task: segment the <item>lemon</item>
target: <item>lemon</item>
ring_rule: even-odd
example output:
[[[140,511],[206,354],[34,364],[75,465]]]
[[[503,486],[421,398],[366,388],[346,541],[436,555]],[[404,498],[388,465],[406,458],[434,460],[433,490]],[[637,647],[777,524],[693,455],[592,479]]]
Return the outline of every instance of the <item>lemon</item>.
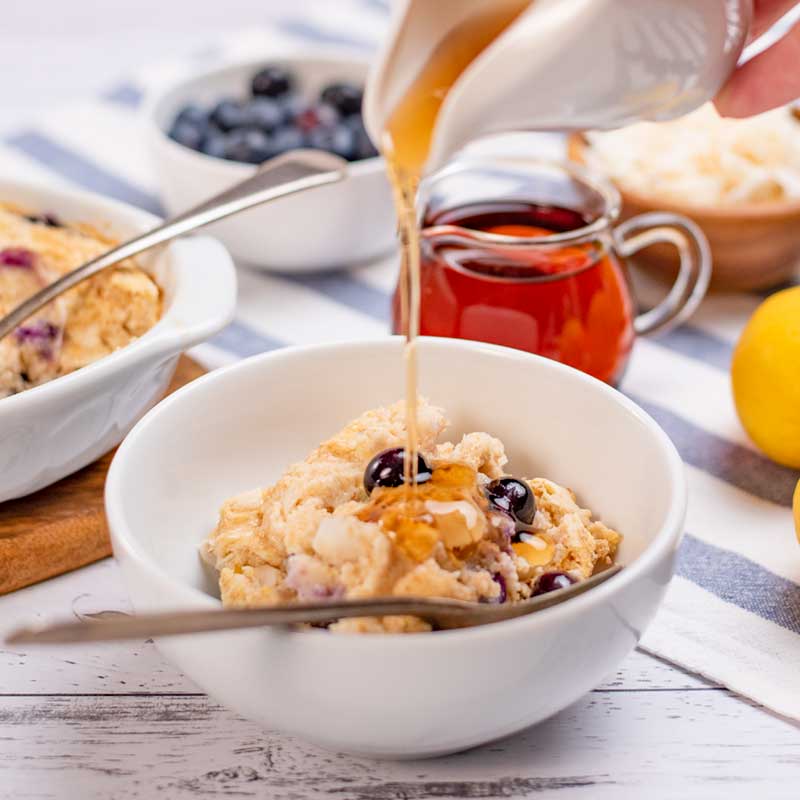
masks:
[[[800,286],[774,293],[759,306],[747,324],[734,351],[731,376],[735,405],[742,424],[753,441],[765,454],[778,463],[800,469]]]
[[[800,543],[800,480],[795,489],[793,497],[793,512],[796,535]]]

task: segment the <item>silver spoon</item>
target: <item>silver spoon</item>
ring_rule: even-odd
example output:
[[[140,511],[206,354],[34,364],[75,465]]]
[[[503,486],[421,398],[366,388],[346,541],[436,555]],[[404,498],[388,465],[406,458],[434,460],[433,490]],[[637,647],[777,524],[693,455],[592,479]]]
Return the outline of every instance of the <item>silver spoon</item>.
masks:
[[[0,320],[0,341],[29,317],[59,295],[110,266],[211,223],[269,201],[305,190],[340,181],[346,176],[347,161],[323,151],[298,150],[284,154],[264,163],[253,177],[245,180],[147,232],[74,269],[26,300]]]
[[[120,617],[107,620],[83,621],[19,628],[6,637],[6,644],[61,644],[144,638],[301,623],[327,623],[347,617],[408,615],[424,618],[439,629],[470,627],[519,617],[559,604],[600,584],[618,573],[623,567],[614,566],[579,583],[524,601],[500,604],[488,604],[436,598],[392,597],[296,604],[257,608],[169,612]]]

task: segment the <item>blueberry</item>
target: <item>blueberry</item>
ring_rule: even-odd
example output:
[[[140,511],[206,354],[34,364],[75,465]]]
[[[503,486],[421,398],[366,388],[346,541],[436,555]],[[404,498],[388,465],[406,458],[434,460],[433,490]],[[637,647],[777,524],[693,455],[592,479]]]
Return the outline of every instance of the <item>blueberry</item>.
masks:
[[[289,126],[285,126],[280,128],[273,133],[271,139],[272,146],[275,156],[288,151],[302,148],[306,146],[306,139],[303,133],[299,129]]]
[[[59,219],[52,213],[44,213],[37,215],[26,215],[26,219],[30,222],[47,226],[47,227],[60,228],[63,226]]]
[[[274,154],[269,137],[262,131],[255,129],[240,129],[230,133],[227,138],[225,157],[235,161],[254,164],[259,164],[268,159]]]
[[[35,320],[34,322],[23,325],[17,328],[15,332],[15,336],[19,344],[26,341],[45,340],[54,340],[59,334],[61,329],[52,323],[44,320]]]
[[[359,87],[349,83],[341,82],[328,85],[321,93],[320,98],[323,102],[332,106],[343,116],[349,116],[354,114],[358,114],[361,110],[363,97],[363,90]]]
[[[577,581],[565,572],[550,572],[542,574],[539,579],[533,594],[535,596],[566,588],[575,583]]]
[[[0,250],[0,266],[4,266],[25,269],[33,269],[36,257],[34,252],[22,247],[12,247]]]
[[[217,130],[209,133],[204,142],[202,148],[202,152],[210,156],[218,158],[225,158],[227,154],[228,142],[227,135]]]
[[[320,103],[314,107],[320,126],[331,128],[335,127],[339,122],[341,117],[338,111],[331,105],[324,103]]]
[[[253,96],[279,97],[287,93],[292,89],[294,81],[289,71],[282,67],[278,66],[269,66],[264,68],[254,75],[252,79],[251,88]]]
[[[317,149],[329,151],[332,143],[332,131],[320,128],[315,128],[308,133],[307,140],[310,147]]]
[[[279,105],[276,101],[266,97],[258,97],[249,102],[244,108],[244,112],[245,124],[250,127],[254,127],[269,133],[281,125],[284,120],[284,113]]]
[[[389,449],[377,454],[366,467],[364,475],[364,485],[368,494],[377,486],[384,487],[394,487],[401,486],[404,482],[405,451],[403,447]],[[418,454],[417,484],[426,483],[431,477],[431,471],[423,457]]]
[[[54,353],[53,349],[62,329],[50,322],[43,320],[36,320],[16,328],[15,337],[19,345],[30,345],[43,359],[52,360]]]
[[[243,127],[246,123],[244,106],[239,102],[234,100],[227,99],[219,102],[211,112],[210,119],[217,127],[223,131],[227,132],[237,128]]]
[[[355,160],[356,144],[355,136],[349,128],[341,124],[331,129],[325,128],[317,128],[311,131],[308,136],[308,144],[313,148],[329,152],[348,160]]]
[[[536,510],[535,497],[526,482],[512,478],[501,478],[493,481],[486,488],[487,497],[494,507],[509,514],[519,523],[526,525],[532,525]]]
[[[355,160],[359,160],[376,157],[378,152],[369,136],[364,125],[363,119],[360,114],[351,116],[345,119],[345,123],[353,132],[355,139]]]
[[[170,131],[168,136],[178,143],[193,150],[199,150],[203,143],[205,137],[205,133],[204,129],[188,122],[177,122]]]
[[[491,601],[498,604],[506,602],[507,598],[507,587],[505,577],[500,573],[495,573],[492,577],[499,587],[499,595]]]
[[[188,123],[198,127],[206,125],[208,121],[208,112],[200,106],[193,104],[189,104],[180,110],[175,120],[175,123]]]

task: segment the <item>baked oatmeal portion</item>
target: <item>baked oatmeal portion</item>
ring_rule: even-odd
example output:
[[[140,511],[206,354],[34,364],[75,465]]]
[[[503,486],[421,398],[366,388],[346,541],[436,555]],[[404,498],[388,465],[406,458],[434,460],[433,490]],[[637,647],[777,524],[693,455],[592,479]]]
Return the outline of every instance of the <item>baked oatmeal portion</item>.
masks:
[[[275,485],[233,497],[223,505],[216,528],[201,546],[201,556],[218,571],[221,596],[225,606],[255,606],[298,601],[385,596],[432,596],[493,603],[514,602],[582,580],[611,564],[621,537],[578,505],[572,491],[541,477],[523,481],[507,475],[504,444],[485,432],[468,433],[458,442],[437,442],[449,424],[442,410],[420,399],[418,484],[412,494],[403,483],[404,404],[400,403],[366,412],[288,471]],[[343,619],[329,626],[333,631],[384,632],[428,631],[431,627],[419,618],[397,617]]]
[[[132,261],[125,261],[77,286],[54,301],[0,341],[0,399],[78,369],[125,346],[155,325],[161,314],[161,293],[153,279]],[[65,273],[107,251],[117,243],[86,226],[64,226],[52,215],[29,215],[8,205],[0,205],[0,316],[5,315],[20,303]]]

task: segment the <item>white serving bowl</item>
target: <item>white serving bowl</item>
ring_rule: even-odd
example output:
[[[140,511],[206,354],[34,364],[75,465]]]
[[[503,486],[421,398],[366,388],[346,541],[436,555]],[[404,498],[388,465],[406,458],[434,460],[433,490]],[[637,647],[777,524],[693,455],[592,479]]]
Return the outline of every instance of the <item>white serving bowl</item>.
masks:
[[[218,332],[232,319],[236,301],[236,277],[231,259],[221,244],[205,236],[175,242],[156,252],[137,258],[137,263],[154,277],[164,293],[164,313],[157,325],[130,345],[77,371],[44,384],[0,400],[0,502],[32,493],[93,462],[119,443],[136,421],[162,396],[171,379],[181,352]],[[66,223],[88,223],[101,232],[126,240],[153,227],[160,221],[149,213],[87,192],[0,181],[0,199],[30,210],[53,212]]]
[[[221,240],[236,258],[262,269],[301,272],[337,269],[383,256],[395,246],[395,214],[382,157],[350,163],[346,180],[275,201],[210,226],[209,231]],[[194,75],[151,97],[146,104],[147,134],[166,209],[175,214],[253,174],[257,167],[205,155],[172,141],[167,133],[178,111],[189,102],[210,106],[224,97],[246,98],[252,75],[267,64],[284,65],[297,76],[300,92],[312,98],[330,81],[343,80],[364,84],[370,63],[334,55],[299,55],[260,59]]]
[[[506,442],[514,474],[547,476],[575,489],[579,499],[625,535],[618,559],[626,569],[600,586],[566,603],[523,618],[472,629],[412,635],[368,635],[265,629],[174,637],[158,641],[161,650],[206,691],[244,716],[335,750],[386,757],[430,756],[467,748],[516,732],[566,707],[609,675],[635,645],[656,610],[672,574],[687,505],[683,464],[668,438],[651,418],[613,388],[563,365],[519,351],[459,340],[425,339],[420,342],[420,375],[423,394],[448,410],[453,438],[472,430],[490,431]],[[119,449],[107,480],[106,505],[115,552],[137,611],[218,607],[215,577],[202,568],[197,545],[214,528],[220,504],[231,495],[276,480],[284,469],[365,410],[402,397],[401,340],[386,340],[289,349],[258,356],[204,377],[164,401],[138,424]]]

